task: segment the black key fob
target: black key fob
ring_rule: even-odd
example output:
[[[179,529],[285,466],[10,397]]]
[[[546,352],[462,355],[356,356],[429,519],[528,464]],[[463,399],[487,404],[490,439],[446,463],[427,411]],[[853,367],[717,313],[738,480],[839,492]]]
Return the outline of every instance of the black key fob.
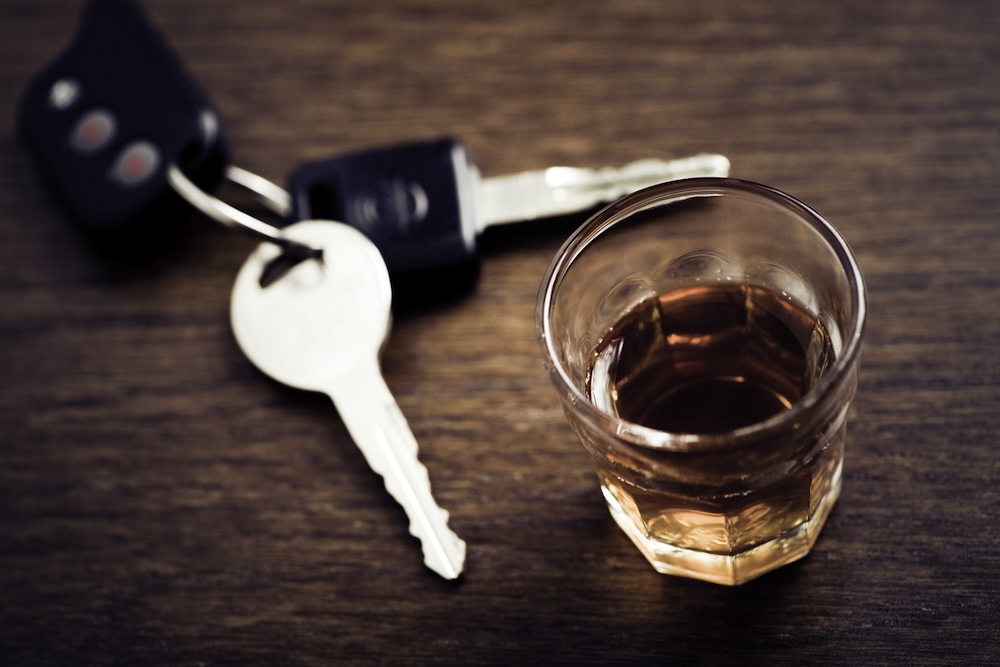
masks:
[[[341,221],[362,231],[377,245],[392,273],[397,274],[472,263],[476,261],[475,191],[476,173],[462,144],[454,139],[444,138],[354,153],[303,164],[292,173],[289,186],[292,199],[292,215],[296,220],[325,219]]]
[[[17,129],[20,138],[60,200],[80,223],[95,232],[114,232],[178,213],[180,199],[166,180],[167,167],[175,163],[196,185],[207,190],[218,184],[228,159],[227,143],[218,116],[139,8],[128,0],[91,0],[84,9],[80,26],[71,45],[29,83],[18,110]]]

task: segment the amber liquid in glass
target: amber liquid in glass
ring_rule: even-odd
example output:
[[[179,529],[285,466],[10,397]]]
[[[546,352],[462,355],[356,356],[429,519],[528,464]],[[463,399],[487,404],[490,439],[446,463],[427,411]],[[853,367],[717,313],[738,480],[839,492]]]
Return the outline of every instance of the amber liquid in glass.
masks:
[[[666,432],[703,434],[729,431],[760,422],[789,407],[816,383],[823,372],[835,357],[825,328],[815,317],[780,295],[756,286],[728,285],[683,289],[645,301],[616,324],[597,350],[590,383],[592,399],[626,420]]]
[[[666,432],[684,434],[722,434],[757,424],[792,406],[815,385],[834,362],[835,352],[823,323],[784,295],[759,287],[725,283],[681,289],[649,299],[624,315],[596,347],[589,382],[590,398],[597,406],[630,422]],[[703,577],[729,584],[752,578],[755,568],[769,569],[776,556],[790,561],[806,552],[839,492],[844,430],[839,429],[818,443],[799,443],[790,435],[785,470],[752,487],[740,482],[742,465],[750,479],[765,456],[772,469],[775,447],[728,456],[712,452],[656,453],[673,478],[667,483],[627,480],[599,467],[604,492],[617,521],[644,552],[668,545],[667,556],[653,554],[666,564],[677,549],[717,556],[705,558]],[[715,487],[704,480],[713,476],[717,465],[720,477],[731,480]],[[796,556],[786,539],[809,544]],[[785,452],[776,444],[779,459]],[[813,536],[807,535],[812,518]]]

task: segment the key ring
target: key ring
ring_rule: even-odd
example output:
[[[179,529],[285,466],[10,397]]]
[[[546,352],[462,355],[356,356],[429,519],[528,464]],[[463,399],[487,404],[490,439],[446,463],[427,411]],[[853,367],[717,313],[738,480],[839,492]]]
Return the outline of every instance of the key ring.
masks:
[[[239,167],[228,165],[223,176],[230,182],[241,187],[255,195],[265,205],[278,215],[287,219],[292,213],[292,201],[289,192],[267,179]]]
[[[321,250],[300,242],[286,238],[280,229],[257,219],[205,192],[192,182],[175,164],[170,164],[167,171],[167,181],[180,196],[209,217],[227,227],[248,233],[261,239],[278,245],[286,254],[298,259],[319,258],[322,254]],[[229,181],[246,189],[257,195],[263,203],[280,215],[287,216],[291,208],[290,196],[283,189],[266,179],[236,167],[228,166],[225,175]]]

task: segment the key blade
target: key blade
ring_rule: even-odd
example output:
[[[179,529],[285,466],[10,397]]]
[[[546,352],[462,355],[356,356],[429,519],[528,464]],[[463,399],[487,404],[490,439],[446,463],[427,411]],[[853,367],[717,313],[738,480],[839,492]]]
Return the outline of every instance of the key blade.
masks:
[[[505,176],[485,178],[479,182],[477,219],[480,232],[488,226],[557,216],[582,211],[602,203],[606,203],[645,187],[673,180],[700,177],[725,177],[729,175],[730,162],[725,156],[714,154],[702,154],[674,160],[647,159],[634,162],[620,168],[591,169],[567,167],[555,167]]]
[[[409,532],[420,540],[426,566],[446,579],[457,579],[463,571],[467,544],[447,526],[448,513],[437,505],[432,495],[428,471],[417,457],[418,444],[406,420],[379,372],[377,359],[372,359],[348,371],[327,390],[352,437],[371,468],[384,478],[386,490],[404,509],[410,521]]]

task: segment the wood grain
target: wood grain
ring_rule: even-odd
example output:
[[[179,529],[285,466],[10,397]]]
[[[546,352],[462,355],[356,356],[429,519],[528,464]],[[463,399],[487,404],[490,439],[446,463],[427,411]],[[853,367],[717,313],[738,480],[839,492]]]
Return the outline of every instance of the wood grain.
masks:
[[[490,664],[988,664],[1000,661],[1000,456],[1000,284],[996,267],[1000,254],[1000,5],[973,0],[860,2],[655,2],[400,0],[381,2],[147,0],[143,6],[225,118],[237,164],[279,182],[302,159],[446,134],[463,138],[485,175],[560,164],[595,166],[710,151],[728,155],[735,175],[784,189],[822,211],[852,243],[869,284],[870,316],[858,399],[851,415],[844,493],[811,557],[736,590],[657,575],[616,528],[603,506],[587,456],[568,429],[542,368],[533,325],[534,294],[549,259],[583,216],[495,230],[484,237],[479,277],[465,294],[399,307],[383,370],[421,445],[436,496],[469,547],[467,573],[453,586],[424,569],[403,515],[365,464],[327,400],[267,381],[242,357],[228,329],[228,289],[254,243],[192,216],[169,247],[138,263],[107,256],[70,224],[34,172],[13,131],[14,108],[27,80],[69,42],[80,2],[5,0],[0,9],[0,663],[7,665]]]

